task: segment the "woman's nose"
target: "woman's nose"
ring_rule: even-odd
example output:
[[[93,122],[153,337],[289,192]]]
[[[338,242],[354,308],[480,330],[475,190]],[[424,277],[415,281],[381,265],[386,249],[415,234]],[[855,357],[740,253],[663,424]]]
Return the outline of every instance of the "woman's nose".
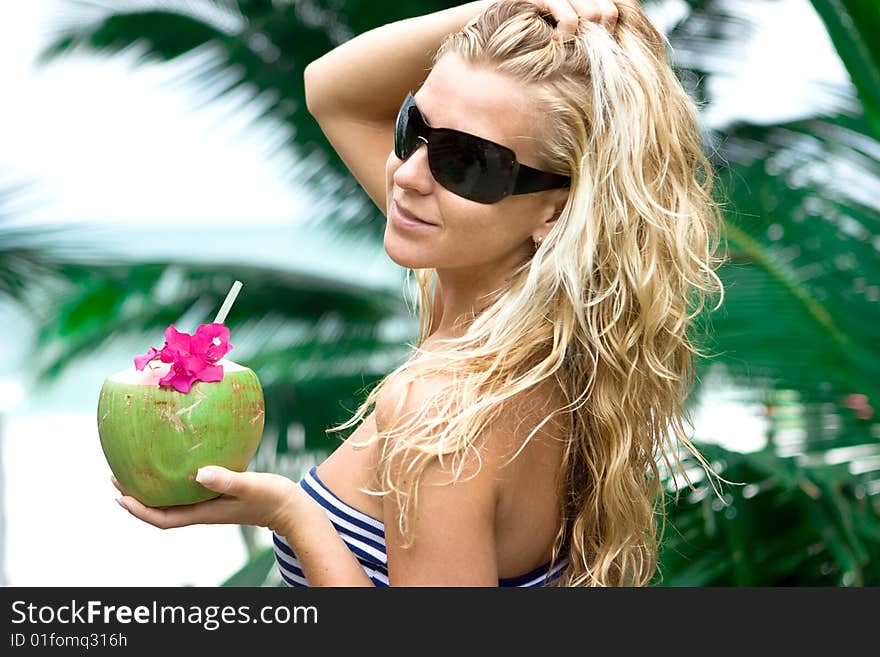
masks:
[[[433,183],[433,178],[431,174],[428,159],[427,141],[422,137],[417,137],[421,141],[416,148],[399,166],[393,176],[396,184],[401,187],[418,188],[421,193],[428,193]]]

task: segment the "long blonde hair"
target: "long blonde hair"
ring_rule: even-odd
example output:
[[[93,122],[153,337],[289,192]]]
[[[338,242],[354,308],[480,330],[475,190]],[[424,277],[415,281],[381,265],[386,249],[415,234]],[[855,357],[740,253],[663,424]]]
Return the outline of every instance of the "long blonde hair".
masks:
[[[557,413],[571,425],[558,478],[561,518],[552,555],[568,554],[569,563],[558,583],[565,586],[647,585],[657,569],[665,516],[661,459],[674,478],[677,469],[694,488],[678,455],[690,450],[708,474],[718,478],[688,438],[682,418],[693,379],[694,356],[705,356],[688,335],[709,294],[720,293],[716,310],[723,300],[723,286],[715,271],[726,258],[717,256],[723,226],[719,206],[712,198],[713,168],[703,152],[696,108],[667,62],[664,39],[639,7],[621,2],[615,35],[596,23],[581,24],[575,38],[555,41],[553,27],[530,2],[505,0],[495,3],[442,43],[433,60],[453,52],[472,65],[488,65],[532,89],[545,118],[539,153],[546,170],[572,176],[571,192],[560,217],[536,252],[515,270],[506,287],[491,294],[484,309],[474,314],[462,336],[441,341],[442,350],[421,350],[432,324],[436,269],[414,269],[419,291],[419,335],[414,358],[399,366],[372,389],[352,419],[327,431],[339,431],[361,421],[391,379],[440,374],[453,382],[417,415],[368,439],[381,445],[378,494],[393,494],[400,508],[399,529],[409,545],[420,477],[432,462],[448,460],[458,480],[470,453],[479,458],[480,436],[520,395],[552,377],[564,394],[566,405],[551,412],[523,439],[524,443]],[[664,520],[658,536],[657,515]]]

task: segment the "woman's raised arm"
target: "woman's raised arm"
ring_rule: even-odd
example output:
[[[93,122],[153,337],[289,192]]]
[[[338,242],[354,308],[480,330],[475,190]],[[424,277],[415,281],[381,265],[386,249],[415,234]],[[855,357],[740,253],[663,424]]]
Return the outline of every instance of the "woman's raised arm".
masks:
[[[310,63],[305,69],[304,80],[307,107],[331,145],[359,183],[383,214],[387,214],[386,199],[385,165],[393,146],[394,124],[399,107],[408,90],[418,87],[428,75],[433,55],[446,35],[459,29],[491,3],[486,0],[481,0],[449,9],[380,26],[355,37]]]
[[[304,77],[307,105],[310,112],[315,116],[327,113],[344,115],[365,122],[393,121],[407,91],[421,84],[428,75],[433,55],[447,35],[460,29],[469,21],[492,3],[488,0],[480,0],[436,12],[385,24],[354,37],[312,62],[306,67]]]

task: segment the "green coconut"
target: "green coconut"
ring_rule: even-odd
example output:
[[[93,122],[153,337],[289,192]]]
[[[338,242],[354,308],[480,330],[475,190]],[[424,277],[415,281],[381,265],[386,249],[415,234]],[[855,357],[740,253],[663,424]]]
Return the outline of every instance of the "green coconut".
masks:
[[[112,472],[124,490],[147,506],[172,506],[199,502],[220,496],[193,480],[198,468],[207,465],[219,465],[239,472],[245,470],[256,452],[263,432],[265,411],[263,392],[257,376],[251,369],[222,358],[217,364],[223,366],[223,380],[216,382],[195,381],[189,392],[184,394],[172,388],[158,385],[158,381],[168,373],[171,364],[153,360],[142,372],[132,368],[109,376],[102,385],[98,405],[98,430],[103,451]]]

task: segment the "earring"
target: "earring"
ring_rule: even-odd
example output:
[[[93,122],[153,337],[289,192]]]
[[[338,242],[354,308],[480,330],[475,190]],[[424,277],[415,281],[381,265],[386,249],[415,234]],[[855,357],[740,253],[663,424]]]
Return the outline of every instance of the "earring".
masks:
[[[539,247],[543,240],[543,236],[539,236],[533,240],[536,249]]]

